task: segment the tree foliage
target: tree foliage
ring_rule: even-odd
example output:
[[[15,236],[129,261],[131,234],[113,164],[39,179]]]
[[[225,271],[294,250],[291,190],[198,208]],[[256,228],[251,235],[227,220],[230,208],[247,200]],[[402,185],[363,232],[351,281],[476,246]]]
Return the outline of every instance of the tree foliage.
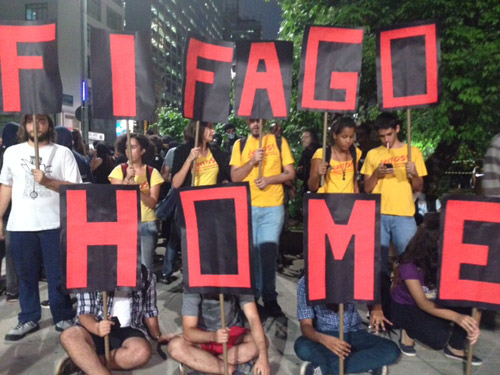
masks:
[[[440,26],[441,62],[440,66],[441,94],[441,103],[433,108],[412,110],[412,142],[421,147],[426,155],[431,155],[427,162],[434,177],[429,179],[428,190],[435,191],[442,174],[456,157],[481,159],[491,138],[499,129],[500,118],[498,107],[500,100],[499,86],[500,78],[500,5],[497,0],[462,1],[456,0],[335,0],[280,0],[283,10],[283,20],[280,31],[280,38],[294,42],[295,49],[294,74],[295,91],[303,34],[306,25],[325,25],[349,27],[365,26],[365,36],[358,116],[363,120],[372,119],[379,113],[377,100],[375,31],[381,27],[408,23],[414,21],[430,19],[437,20]],[[303,127],[309,126],[311,121],[318,122],[317,116],[298,113],[294,102],[294,108],[288,122]],[[407,118],[401,112],[400,118]]]

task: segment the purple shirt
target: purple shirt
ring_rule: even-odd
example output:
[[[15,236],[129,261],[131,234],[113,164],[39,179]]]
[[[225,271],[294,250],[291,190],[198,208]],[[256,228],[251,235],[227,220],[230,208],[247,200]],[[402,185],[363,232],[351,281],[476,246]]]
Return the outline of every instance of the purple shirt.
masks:
[[[393,288],[392,293],[392,297],[395,302],[401,304],[416,305],[416,304],[406,285],[405,280],[419,280],[423,287],[425,292],[424,280],[422,271],[417,268],[415,264],[411,263],[403,263],[398,266],[400,278],[400,283]]]

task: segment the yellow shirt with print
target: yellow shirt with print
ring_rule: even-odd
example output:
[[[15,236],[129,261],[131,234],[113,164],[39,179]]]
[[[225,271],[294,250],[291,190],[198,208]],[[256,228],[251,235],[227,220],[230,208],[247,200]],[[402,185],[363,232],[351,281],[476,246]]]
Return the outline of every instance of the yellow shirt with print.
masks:
[[[407,216],[413,216],[415,213],[415,206],[411,184],[406,171],[406,164],[408,160],[407,145],[397,149],[388,149],[383,146],[378,147],[369,151],[361,171],[363,175],[371,176],[380,164],[392,164],[394,168],[394,174],[387,175],[379,179],[372,193],[377,193],[381,194],[381,213],[386,215]],[[421,151],[416,147],[412,146],[411,150],[412,160],[416,166],[418,176],[422,177],[427,175],[427,171]]]
[[[141,222],[150,222],[156,220],[155,211],[144,204],[141,199]],[[139,185],[141,192],[148,195],[150,191],[150,187],[147,180],[146,173],[142,174],[144,175],[134,177],[134,181]],[[157,170],[153,168],[150,178],[151,186],[159,185],[163,183],[164,181],[161,175]],[[108,177],[109,179],[114,178],[121,180],[125,179],[124,178],[121,165],[117,165],[112,171]]]
[[[205,157],[200,156],[197,160],[196,169],[195,186],[199,186],[214,185],[217,183],[217,179],[219,170],[219,167],[209,148],[208,150],[209,154]]]
[[[289,147],[288,143],[285,138],[281,137],[281,156],[280,150],[277,144],[276,137],[272,134],[266,134],[263,138],[263,143],[264,155],[262,172],[264,177],[277,175],[282,173],[283,166],[295,163]],[[268,185],[263,191],[256,186],[255,181],[258,177],[259,169],[257,164],[243,181],[248,181],[250,186],[252,206],[261,207],[271,207],[283,205],[284,199],[284,190],[282,184],[274,184]],[[242,153],[240,149],[241,139],[236,141],[233,147],[230,163],[231,166],[241,167],[251,160],[254,154],[259,147],[259,139],[249,135]]]
[[[330,168],[328,168],[324,185],[318,189],[317,193],[354,193],[354,168],[353,161],[341,162],[331,159],[329,163]],[[318,159],[322,160],[323,156],[323,148],[318,148],[312,158],[313,159]],[[356,148],[356,158],[358,164],[362,154],[361,149]],[[344,174],[345,170],[345,179],[343,178]]]

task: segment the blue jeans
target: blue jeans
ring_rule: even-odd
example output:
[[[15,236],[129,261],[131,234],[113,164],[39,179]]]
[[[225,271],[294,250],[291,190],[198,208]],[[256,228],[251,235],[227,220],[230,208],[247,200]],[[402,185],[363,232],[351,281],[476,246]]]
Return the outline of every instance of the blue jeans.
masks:
[[[417,228],[414,217],[406,216],[385,215],[381,215],[381,271],[387,274],[389,273],[388,266],[389,245],[391,240],[394,244],[398,255],[402,254],[406,249],[408,243],[416,232]]]
[[[344,361],[345,373],[357,373],[366,372],[373,369],[377,369],[385,365],[388,365],[396,361],[400,355],[400,351],[397,345],[393,342],[387,339],[369,333],[365,330],[344,333],[344,341],[348,342],[351,346],[351,353]],[[330,375],[337,375],[339,372],[339,357],[322,344],[314,342],[301,335],[295,342],[294,348],[297,355],[301,360],[312,362],[314,366],[320,366],[322,373]],[[332,336],[338,337],[338,332],[329,332],[322,333]]]
[[[149,222],[141,222],[141,261],[148,269],[152,270],[153,263],[155,251],[157,243],[158,230],[158,226],[156,221]]]
[[[23,232],[11,231],[11,248],[19,281],[19,299],[21,310],[18,318],[21,323],[29,321],[39,322],[41,315],[41,309],[38,285],[42,260],[45,268],[48,285],[50,308],[54,323],[64,320],[72,319],[74,315],[70,297],[62,292],[61,256],[60,243],[60,229],[32,232]]]
[[[256,298],[262,297],[264,303],[276,300],[277,296],[276,287],[277,255],[278,257],[279,240],[284,221],[284,208],[282,205],[271,207],[258,207],[252,206],[252,224],[254,252],[254,274],[256,286]]]

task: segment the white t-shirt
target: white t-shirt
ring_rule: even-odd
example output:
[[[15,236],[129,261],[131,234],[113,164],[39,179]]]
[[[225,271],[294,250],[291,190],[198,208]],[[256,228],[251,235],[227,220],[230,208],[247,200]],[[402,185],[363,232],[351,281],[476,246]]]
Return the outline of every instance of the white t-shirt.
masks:
[[[35,149],[26,142],[7,148],[4,154],[3,167],[0,176],[0,183],[5,185],[12,186],[12,207],[7,226],[8,231],[39,231],[59,228],[60,224],[59,208],[60,206],[58,193],[34,182],[32,171],[35,167]],[[68,148],[52,143],[39,148],[40,168],[47,176],[53,179],[75,183],[82,182],[76,161],[72,153]]]
[[[124,328],[131,325],[132,302],[132,298],[130,292],[124,291],[115,291],[113,299],[113,304],[111,310],[111,314],[113,317],[117,317],[120,323],[120,327]]]

